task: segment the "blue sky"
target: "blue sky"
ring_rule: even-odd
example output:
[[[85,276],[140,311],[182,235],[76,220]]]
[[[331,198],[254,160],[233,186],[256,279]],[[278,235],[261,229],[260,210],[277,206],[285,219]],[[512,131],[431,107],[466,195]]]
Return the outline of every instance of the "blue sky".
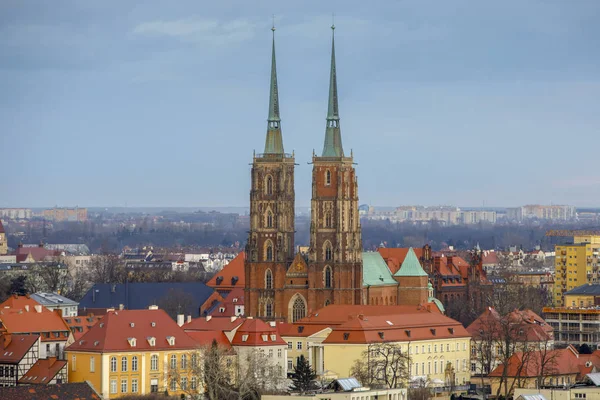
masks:
[[[342,134],[346,153],[353,149],[357,167],[361,202],[379,205],[434,204],[509,206],[530,203],[565,203],[586,206],[600,206],[600,74],[600,2],[596,0],[412,1],[293,1],[51,1],[5,0],[0,3],[0,148],[4,171],[0,194],[0,206],[247,206],[249,199],[249,168],[253,150],[262,151],[266,129],[272,14],[276,14],[276,43],[283,135],[286,152],[295,151],[297,206],[309,206],[312,150],[322,149],[327,101],[332,10],[336,15],[336,49]]]

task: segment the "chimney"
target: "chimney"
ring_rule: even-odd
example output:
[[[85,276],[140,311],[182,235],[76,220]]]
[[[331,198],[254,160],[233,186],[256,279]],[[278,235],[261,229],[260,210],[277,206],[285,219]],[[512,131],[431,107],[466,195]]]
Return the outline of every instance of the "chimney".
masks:
[[[206,317],[206,321],[210,321],[212,317],[211,315],[207,315]]]
[[[42,242],[41,240],[38,246],[39,248],[43,248],[44,246],[43,240]]]
[[[156,305],[150,305],[148,309],[151,310],[158,310],[158,306]]]
[[[191,315],[188,315],[187,318],[186,322],[189,323],[190,323],[192,319]]]
[[[178,326],[180,326],[181,327],[184,323],[185,316],[182,314],[178,314],[177,317],[177,322]]]
[[[10,344],[12,339],[11,334],[7,333],[5,333],[2,338],[3,338],[3,346],[5,350]]]
[[[41,313],[42,311],[42,305],[37,304],[37,305],[34,306],[35,310],[37,313]]]
[[[58,308],[54,310],[56,314],[57,313],[62,319],[63,314],[63,310],[59,308]]]
[[[30,294],[28,293],[26,293],[25,297],[28,299],[30,299]]]
[[[23,248],[23,244],[24,243],[20,242],[19,241],[18,248]]]
[[[29,305],[27,304],[26,303],[25,308],[26,312],[29,312]]]
[[[124,310],[124,305],[123,304],[119,304],[119,310]]]

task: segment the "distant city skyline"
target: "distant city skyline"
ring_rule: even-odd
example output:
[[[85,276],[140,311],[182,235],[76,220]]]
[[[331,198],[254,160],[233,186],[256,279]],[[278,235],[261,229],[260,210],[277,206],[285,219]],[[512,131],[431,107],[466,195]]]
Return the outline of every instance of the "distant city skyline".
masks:
[[[0,2],[0,140],[5,176],[0,192],[0,207],[215,207],[247,207],[249,203],[250,169],[253,151],[262,152],[266,132],[272,17],[275,13],[278,78],[284,147],[296,155],[296,206],[309,206],[312,151],[321,152],[327,108],[331,13],[335,11],[337,66],[342,137],[347,152],[353,149],[358,174],[360,203],[396,205],[484,204],[488,207],[508,207],[529,204],[566,204],[581,207],[600,207],[600,177],[597,173],[600,82],[600,57],[596,48],[600,30],[600,2],[527,1],[479,2],[380,1],[377,7],[357,1],[287,3],[268,1],[256,4],[240,1],[221,3],[139,1],[88,3],[67,0],[52,4],[27,1]]]

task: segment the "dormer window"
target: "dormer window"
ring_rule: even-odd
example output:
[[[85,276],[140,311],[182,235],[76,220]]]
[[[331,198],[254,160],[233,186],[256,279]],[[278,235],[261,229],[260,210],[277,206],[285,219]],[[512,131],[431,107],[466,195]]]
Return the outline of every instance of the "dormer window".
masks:
[[[156,325],[156,323],[155,322],[151,322],[151,327],[155,327]]]
[[[147,340],[150,346],[153,347],[156,345],[156,338],[154,337],[148,337]]]
[[[248,335],[242,335],[242,342],[246,342],[248,338]]]
[[[435,328],[431,328],[430,330],[433,336],[437,335],[436,334],[436,330]]]
[[[260,335],[262,336],[262,340],[266,342],[267,340],[268,342],[268,335]]]
[[[132,328],[136,326],[135,325],[132,321],[130,324],[130,328],[131,326]]]
[[[170,346],[174,346],[175,344],[175,337],[172,336],[168,336],[166,339]]]
[[[225,312],[225,307],[221,307],[218,309],[220,310],[218,311],[222,313]]]
[[[276,341],[277,336],[275,335],[271,335],[271,341]]]
[[[131,337],[129,338],[128,339],[128,340],[130,347],[136,347],[136,338]]]
[[[235,298],[233,299],[233,303],[235,303],[239,300],[236,298]]]
[[[349,338],[350,333],[347,332],[343,334],[343,338],[344,340],[348,340]]]

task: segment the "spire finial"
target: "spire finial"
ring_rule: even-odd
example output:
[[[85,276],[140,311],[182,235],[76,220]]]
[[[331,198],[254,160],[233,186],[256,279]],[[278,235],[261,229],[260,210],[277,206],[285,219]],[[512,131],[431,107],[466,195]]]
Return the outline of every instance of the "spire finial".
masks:
[[[322,156],[325,157],[343,157],[344,155],[341,138],[339,121],[340,123],[339,113],[337,83],[337,76],[335,56],[335,26],[332,22],[332,46],[331,55],[330,78],[329,94],[327,118],[326,136]]]
[[[272,61],[271,68],[270,91],[270,95],[268,119],[268,128],[264,153],[271,154],[283,154],[284,152],[280,124],[279,104],[278,89],[276,67],[275,44],[275,17],[273,14],[272,35]]]
[[[336,14],[332,13],[332,23],[331,28],[333,32],[335,29],[335,25],[334,20],[335,22],[335,15]]]

